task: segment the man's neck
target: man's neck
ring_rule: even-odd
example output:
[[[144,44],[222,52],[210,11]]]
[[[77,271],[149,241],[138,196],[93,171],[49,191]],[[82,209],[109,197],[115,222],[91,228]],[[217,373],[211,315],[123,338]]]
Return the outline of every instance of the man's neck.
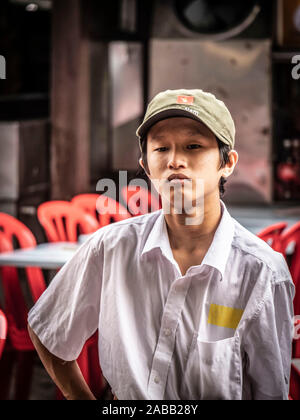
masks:
[[[170,214],[164,214],[166,222],[169,239],[172,250],[181,250],[192,253],[193,252],[201,249],[202,247],[207,248],[212,241],[215,232],[220,222],[222,213],[221,208],[220,198],[204,199],[203,214],[201,215],[202,223],[195,225],[186,225],[186,218],[192,216],[185,214],[175,214],[171,212]]]

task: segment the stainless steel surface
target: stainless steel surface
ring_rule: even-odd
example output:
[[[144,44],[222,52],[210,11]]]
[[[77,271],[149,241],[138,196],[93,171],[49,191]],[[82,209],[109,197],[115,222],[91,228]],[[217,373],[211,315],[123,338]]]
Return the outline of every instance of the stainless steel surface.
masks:
[[[110,99],[111,101],[111,131],[112,151],[112,170],[134,170],[138,168],[139,149],[135,132],[139,124],[143,111],[142,50],[141,44],[130,42],[111,42],[109,45],[109,64],[111,83]]]
[[[0,125],[0,199],[13,200],[17,199],[19,192],[19,122],[1,122]]]
[[[241,33],[253,23],[261,9],[257,2],[253,1],[253,7],[249,14],[240,24],[235,27],[218,34],[208,34],[210,35],[201,34],[186,27],[180,20],[176,14],[173,0],[155,0],[154,5],[154,16],[151,36],[154,38],[193,38],[208,39],[216,41],[225,40],[237,35]]]
[[[181,88],[199,88],[212,93],[225,102],[232,114],[236,124],[236,144],[235,148],[239,154],[239,161],[234,172],[229,178],[225,186],[226,190],[226,200],[230,203],[270,203],[272,199],[271,146],[271,51],[271,44],[269,40],[235,40],[220,42],[193,40],[161,40],[153,39],[150,45],[150,98],[161,90]]]
[[[17,218],[27,226],[28,226],[35,236],[38,242],[43,242],[44,238],[44,234],[36,216],[36,209],[39,204],[49,199],[49,175],[49,121],[45,119],[33,120],[9,122],[0,122],[0,212],[7,213]]]
[[[109,104],[109,85],[108,62],[108,48],[107,43],[101,42],[94,42],[90,41],[90,48],[91,76],[91,105],[90,110],[91,126],[91,130],[90,134],[91,142],[90,150],[91,178],[93,182],[97,181],[100,173],[105,171],[109,164],[109,144],[111,140],[109,137],[109,117],[110,113]]]
[[[6,79],[6,61],[4,56],[0,55],[0,79]]]
[[[247,229],[253,233],[258,234],[262,230],[267,227],[275,223],[282,222],[286,222],[289,227],[298,222],[300,222],[300,206],[292,207],[268,205],[260,206],[244,206],[232,205],[228,204],[225,198],[224,201],[230,214],[234,218],[242,225]]]
[[[0,122],[0,200],[15,200],[27,195],[44,192],[49,188],[49,155],[48,151],[49,143],[49,122],[46,120],[31,120],[33,121]]]

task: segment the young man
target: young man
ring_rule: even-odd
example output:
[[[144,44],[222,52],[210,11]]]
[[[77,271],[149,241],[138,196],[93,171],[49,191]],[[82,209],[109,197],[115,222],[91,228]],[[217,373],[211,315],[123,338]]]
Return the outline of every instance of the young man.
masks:
[[[75,362],[85,342],[98,328],[100,364],[104,375],[118,399],[148,399],[169,400],[192,399],[288,399],[293,327],[293,304],[294,288],[288,268],[282,255],[272,250],[270,246],[248,231],[230,216],[220,196],[225,180],[233,171],[238,159],[238,153],[233,149],[235,133],[234,123],[226,106],[214,96],[199,89],[169,91],[156,95],[149,105],[143,122],[137,132],[142,153],[140,163],[161,194],[163,209],[101,228],[79,249],[75,255],[59,272],[29,314],[29,332],[43,363],[53,379],[68,399],[94,399]]]

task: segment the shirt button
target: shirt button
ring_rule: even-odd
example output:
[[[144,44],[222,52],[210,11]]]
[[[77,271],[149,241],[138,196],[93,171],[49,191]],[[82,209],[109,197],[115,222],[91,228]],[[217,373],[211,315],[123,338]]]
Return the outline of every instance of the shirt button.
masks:
[[[154,381],[157,385],[160,381],[160,380],[158,376],[157,375],[154,379]]]
[[[165,332],[165,336],[170,336],[171,334],[171,330],[168,328],[166,328],[164,332]]]

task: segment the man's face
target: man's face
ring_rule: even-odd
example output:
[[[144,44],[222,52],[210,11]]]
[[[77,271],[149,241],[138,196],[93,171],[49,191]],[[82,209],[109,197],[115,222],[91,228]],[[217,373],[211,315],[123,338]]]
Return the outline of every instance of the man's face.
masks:
[[[195,207],[197,197],[199,200],[199,193],[205,199],[212,195],[219,195],[219,181],[222,175],[222,169],[219,170],[220,160],[219,149],[215,135],[203,124],[189,118],[181,117],[176,117],[163,120],[152,126],[147,135],[147,157],[149,172],[149,177],[164,198],[163,190],[165,186],[170,192],[170,203],[174,198],[174,188],[179,189],[186,199]],[[178,181],[169,181],[168,177],[179,174],[184,175],[190,179],[182,182]],[[204,191],[198,188],[202,184]],[[174,187],[170,189],[171,184]]]

